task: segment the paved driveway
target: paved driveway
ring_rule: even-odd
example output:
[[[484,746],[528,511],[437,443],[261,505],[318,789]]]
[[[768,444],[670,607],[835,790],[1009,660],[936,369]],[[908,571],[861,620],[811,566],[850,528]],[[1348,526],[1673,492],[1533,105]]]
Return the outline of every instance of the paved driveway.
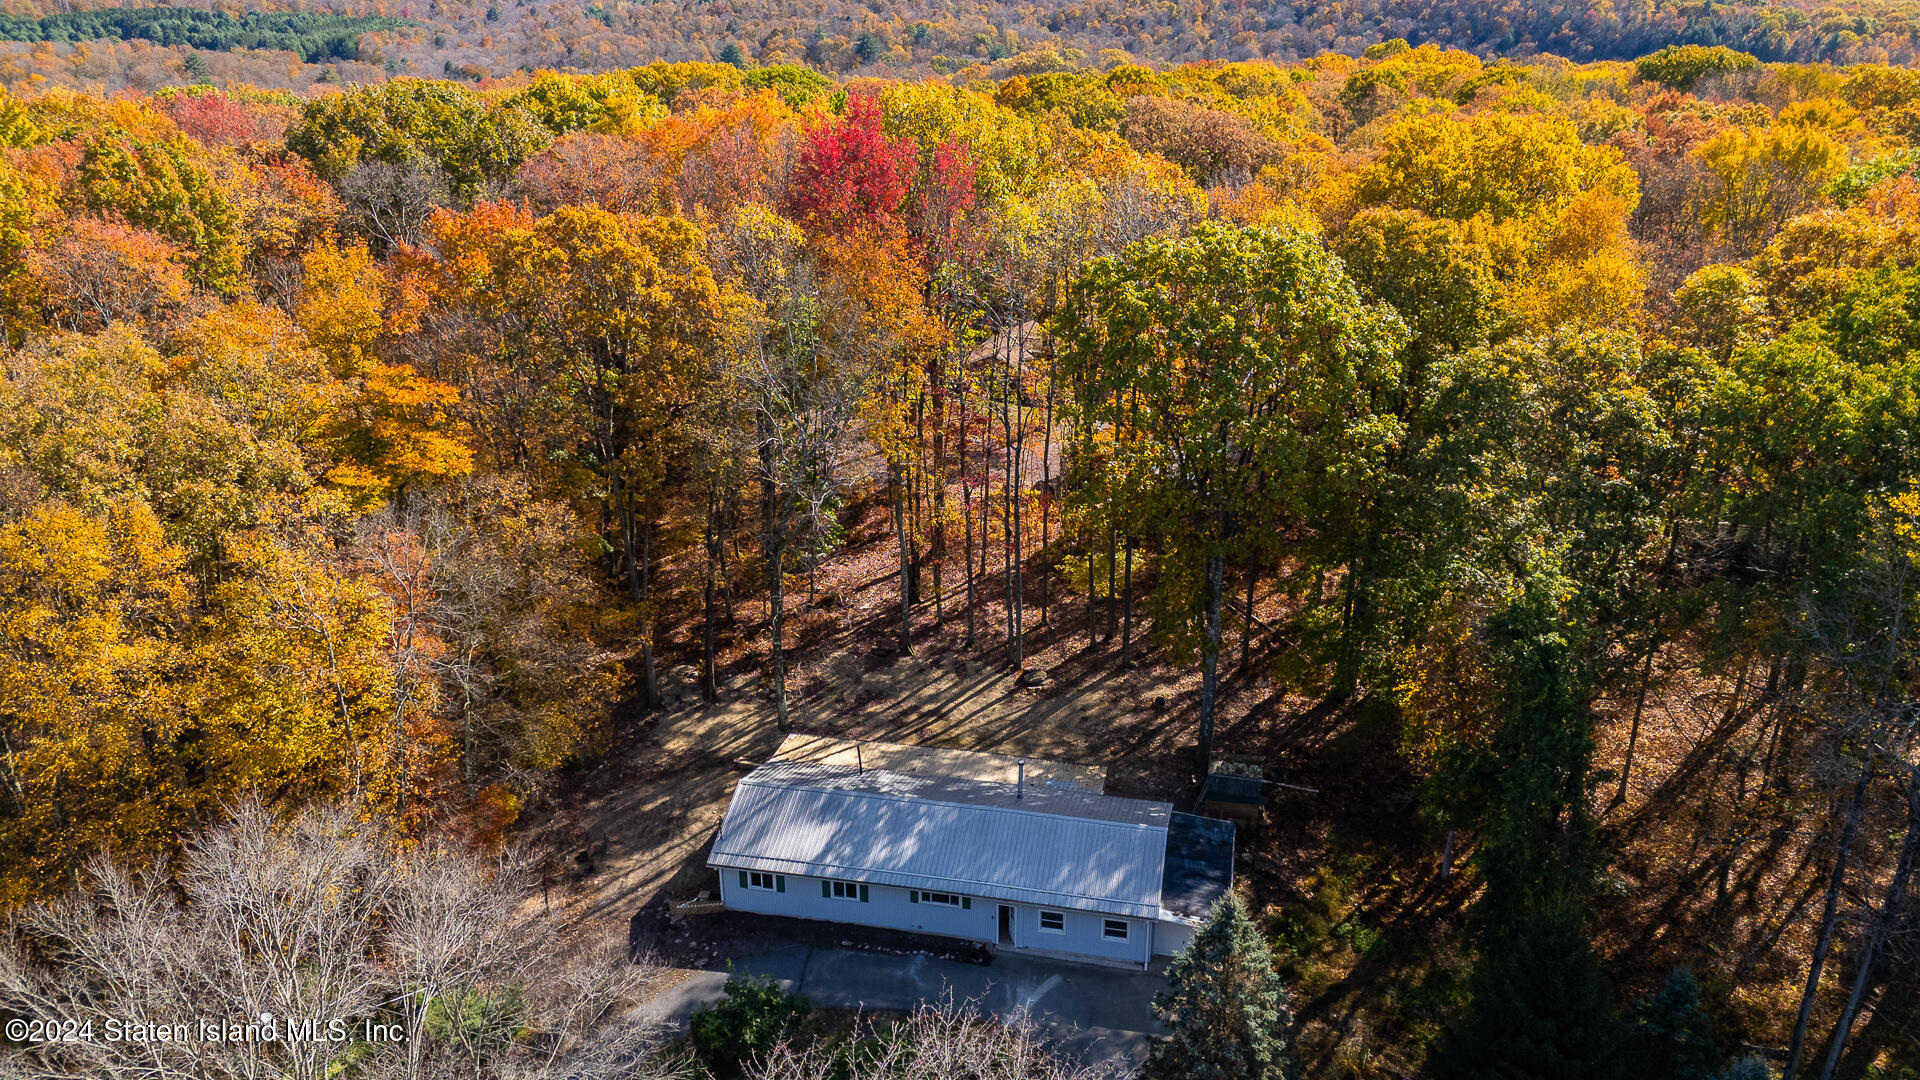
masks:
[[[1002,1016],[1024,1009],[1030,1012],[1050,1041],[1088,1063],[1121,1058],[1135,1065],[1144,1059],[1149,1035],[1163,1032],[1150,1010],[1152,995],[1166,985],[1159,975],[1002,953],[988,966],[942,960],[922,955],[898,956],[796,945],[754,957],[737,966],[741,972],[772,977],[784,988],[804,993],[815,1005],[853,1009],[910,1009],[924,1001],[971,1001],[984,1012]],[[703,970],[665,991],[653,1004],[681,1026],[696,1006],[722,998],[726,972]]]

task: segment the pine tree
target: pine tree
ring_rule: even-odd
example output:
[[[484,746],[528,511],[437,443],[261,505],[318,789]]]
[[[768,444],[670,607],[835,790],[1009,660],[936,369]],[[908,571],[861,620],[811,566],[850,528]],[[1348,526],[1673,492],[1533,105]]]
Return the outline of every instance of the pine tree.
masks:
[[[1602,1080],[1618,1075],[1619,1028],[1610,990],[1588,936],[1587,892],[1591,875],[1592,822],[1587,809],[1587,778],[1592,747],[1585,677],[1569,639],[1575,632],[1550,597],[1538,592],[1489,620],[1488,636],[1498,644],[1505,716],[1483,750],[1461,751],[1450,774],[1464,813],[1458,820],[1478,828],[1480,842],[1473,861],[1487,884],[1475,908],[1479,954],[1468,982],[1469,1003],[1434,1048],[1431,1073],[1441,1080]]]
[[[1208,920],[1172,964],[1168,974],[1169,989],[1155,996],[1154,1011],[1171,1029],[1171,1035],[1154,1045],[1143,1075],[1148,1080],[1280,1080],[1286,1067],[1284,1030],[1291,1020],[1284,987],[1273,967],[1268,946],[1237,896],[1231,894],[1216,904]]]
[[[1563,902],[1538,909],[1486,935],[1468,984],[1470,1002],[1461,1018],[1444,1033],[1431,1060],[1431,1074],[1440,1080],[1601,1080],[1618,1076],[1617,1025],[1609,988],[1588,940],[1584,907],[1576,902]]]
[[[1699,986],[1688,967],[1674,970],[1660,990],[1635,1004],[1632,1026],[1627,1033],[1627,1073],[1636,1080],[1715,1080],[1719,1075],[1720,1050],[1711,1036],[1712,1019],[1701,1003]]]

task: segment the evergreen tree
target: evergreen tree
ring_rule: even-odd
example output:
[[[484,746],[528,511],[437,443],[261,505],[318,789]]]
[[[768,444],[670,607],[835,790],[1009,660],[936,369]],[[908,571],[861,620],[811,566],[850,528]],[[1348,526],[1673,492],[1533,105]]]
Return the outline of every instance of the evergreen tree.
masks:
[[[1480,832],[1475,864],[1487,882],[1476,909],[1479,955],[1467,984],[1471,1001],[1435,1046],[1431,1072],[1442,1080],[1600,1080],[1618,1075],[1618,1024],[1609,988],[1588,938],[1586,895],[1591,876],[1592,823],[1587,810],[1591,718],[1585,704],[1587,678],[1571,640],[1576,630],[1557,611],[1552,591],[1536,584],[1527,597],[1488,621],[1504,689],[1505,716],[1485,747],[1462,748],[1444,776],[1453,783],[1452,811]]]
[[[1471,1000],[1463,1016],[1442,1035],[1431,1062],[1431,1074],[1440,1080],[1599,1080],[1618,1076],[1617,1025],[1607,982],[1588,941],[1584,905],[1567,901],[1531,912],[1507,926],[1488,933],[1467,985]]]
[[[1635,1004],[1626,1046],[1627,1073],[1636,1080],[1716,1080],[1719,1075],[1720,1050],[1711,1035],[1712,1019],[1702,1005],[1698,984],[1688,967],[1676,968],[1659,991]]]
[[[1208,920],[1173,963],[1168,974],[1169,989],[1156,995],[1153,1010],[1171,1029],[1171,1036],[1155,1044],[1143,1074],[1148,1080],[1280,1080],[1286,1067],[1284,1028],[1291,1022],[1284,986],[1274,970],[1268,946],[1237,896],[1230,894],[1216,904]]]

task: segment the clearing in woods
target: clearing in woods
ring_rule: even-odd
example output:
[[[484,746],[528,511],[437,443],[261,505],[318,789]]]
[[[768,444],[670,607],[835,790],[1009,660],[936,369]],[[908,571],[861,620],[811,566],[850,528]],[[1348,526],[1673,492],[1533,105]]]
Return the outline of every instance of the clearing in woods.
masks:
[[[1440,874],[1442,837],[1419,812],[1418,781],[1399,751],[1393,711],[1375,695],[1337,704],[1289,692],[1270,673],[1287,652],[1282,627],[1301,601],[1263,589],[1250,625],[1241,607],[1222,646],[1217,749],[1262,757],[1269,776],[1298,787],[1269,789],[1264,826],[1236,842],[1236,871],[1279,949],[1296,1014],[1295,1054],[1310,1071],[1359,1062],[1409,1069],[1456,1001],[1467,960],[1460,945],[1474,874]],[[849,545],[790,592],[787,626],[792,727],[798,733],[1020,755],[1105,767],[1107,792],[1193,805],[1198,786],[1190,768],[1199,677],[1152,648],[1145,579],[1136,582],[1132,666],[1118,664],[1125,621],[1103,598],[1093,605],[1029,557],[1024,664],[1047,674],[1043,686],[1024,686],[1007,662],[1004,566],[977,571],[973,645],[966,644],[965,590],[952,572],[936,602],[929,574],[914,613],[913,655],[898,655],[898,579],[887,507],[871,499],[847,507]],[[1738,687],[1702,682],[1679,655],[1650,681],[1630,788],[1624,800],[1597,800],[1615,869],[1598,940],[1627,993],[1644,992],[1709,941],[1725,970],[1702,971],[1720,1009],[1759,1040],[1804,971],[1802,931],[1792,918],[1821,876],[1806,848],[1818,835],[1787,806],[1758,805],[1745,778],[1765,729],[1727,723],[1751,711]],[[659,906],[717,889],[704,855],[738,777],[771,757],[783,738],[768,696],[766,615],[758,599],[734,603],[718,663],[720,700],[708,705],[697,694],[698,621],[663,628],[662,708],[625,717],[612,748],[527,825],[553,847],[551,901],[585,930],[674,935]],[[1631,702],[1600,702],[1598,766],[1620,763]],[[764,941],[701,942],[680,937],[683,962],[708,965]],[[1757,851],[1726,830],[1738,818],[1746,835],[1772,821],[1777,844]],[[1695,887],[1703,874],[1718,874],[1720,902]],[[1684,932],[1649,939],[1643,927],[1663,924]],[[821,942],[836,944],[846,932],[821,924]],[[1470,838],[1461,838],[1459,865],[1471,857]],[[1699,731],[1718,727],[1722,735],[1702,745]]]

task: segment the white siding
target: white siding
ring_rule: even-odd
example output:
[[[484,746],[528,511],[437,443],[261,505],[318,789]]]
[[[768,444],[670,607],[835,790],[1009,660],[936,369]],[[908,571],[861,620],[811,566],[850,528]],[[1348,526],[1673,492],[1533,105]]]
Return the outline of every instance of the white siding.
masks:
[[[912,900],[913,890],[882,885],[869,885],[865,902],[823,895],[822,884],[831,880],[784,874],[785,892],[742,887],[739,869],[720,869],[721,900],[732,910],[913,931],[998,944],[1000,902],[990,897],[969,896],[970,906],[958,907]],[[1172,924],[1069,909],[1010,904],[1013,947],[1079,954],[1131,963],[1146,963],[1149,947],[1162,956],[1169,951],[1163,946],[1170,928],[1185,929]],[[1039,918],[1042,910],[1062,912],[1062,932],[1042,931]],[[1123,941],[1105,937],[1104,922],[1109,918],[1127,923],[1128,937]]]
[[[1024,905],[1011,905],[1014,909],[1013,942],[1016,947],[1074,953],[1133,963],[1144,963],[1147,959],[1148,937],[1153,921],[1070,909]],[[1044,931],[1039,927],[1041,911],[1060,911],[1064,917],[1063,932]],[[1126,941],[1104,937],[1104,922],[1109,919],[1125,923],[1128,929]]]
[[[729,909],[898,929],[990,942],[997,938],[997,906],[993,901],[971,896],[969,909],[929,903],[912,903],[909,889],[874,884],[868,885],[865,902],[822,896],[823,879],[785,874],[786,892],[741,888],[739,870],[720,869],[721,898]]]
[[[1156,927],[1153,945],[1154,954],[1158,956],[1173,956],[1184,950],[1191,939],[1195,929],[1183,923],[1166,920],[1160,920]]]

